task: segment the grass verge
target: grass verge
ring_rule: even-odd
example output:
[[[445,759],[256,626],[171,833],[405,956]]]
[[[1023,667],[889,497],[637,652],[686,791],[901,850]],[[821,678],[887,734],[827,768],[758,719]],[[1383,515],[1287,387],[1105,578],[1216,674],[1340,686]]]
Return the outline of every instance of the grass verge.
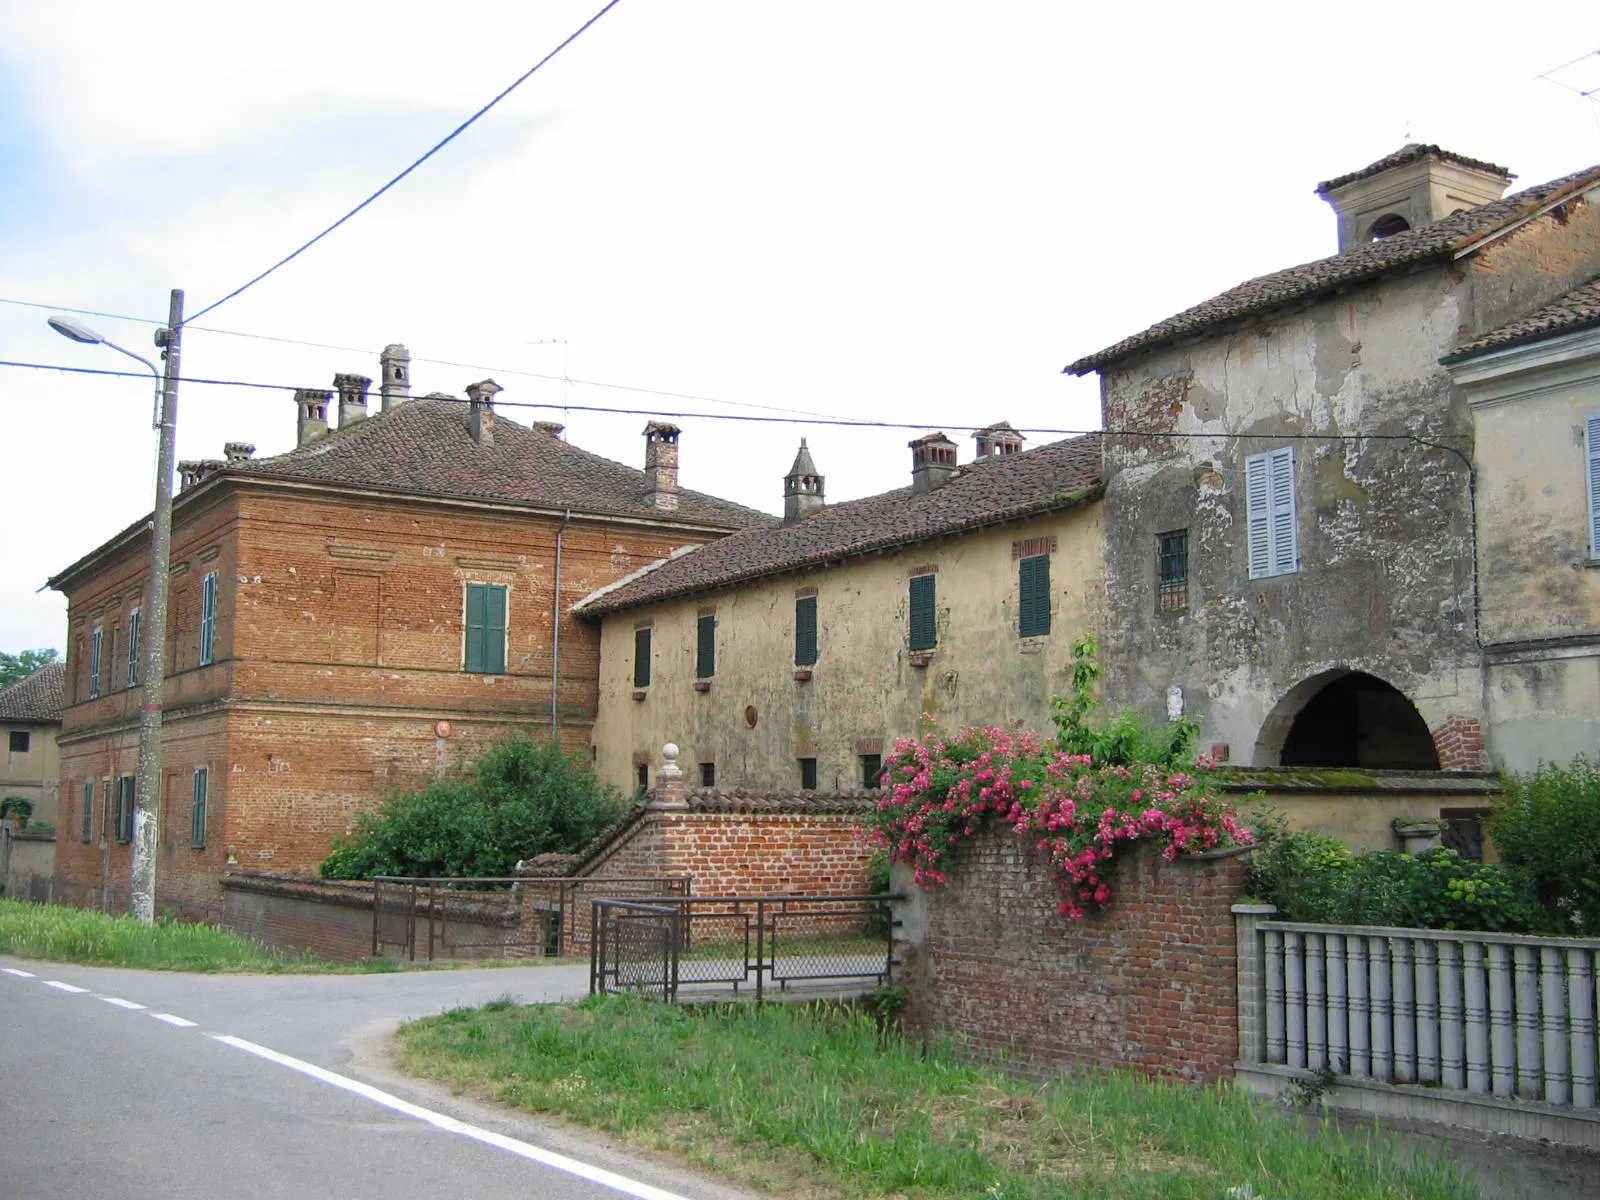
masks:
[[[1223,1087],[1203,1090],[1115,1074],[1029,1085],[880,1031],[871,1015],[840,1006],[740,1005],[684,1008],[610,997],[570,1006],[518,1007],[506,999],[409,1023],[398,1032],[397,1059],[403,1069],[539,1113],[551,1114],[612,1132],[648,1148],[675,1152],[702,1166],[773,1191],[795,1190],[808,1196],[1021,1199],[1060,1197],[1268,1200],[1473,1200],[1479,1193],[1447,1164],[1399,1161],[1384,1144],[1345,1137],[1332,1128],[1308,1136],[1298,1120]]]
[[[147,927],[130,916],[112,916],[85,909],[0,899],[0,953],[41,960],[147,969],[204,972],[279,973],[350,973],[395,971],[399,967],[383,960],[353,964],[333,964],[306,953],[282,952],[219,927],[164,918]]]

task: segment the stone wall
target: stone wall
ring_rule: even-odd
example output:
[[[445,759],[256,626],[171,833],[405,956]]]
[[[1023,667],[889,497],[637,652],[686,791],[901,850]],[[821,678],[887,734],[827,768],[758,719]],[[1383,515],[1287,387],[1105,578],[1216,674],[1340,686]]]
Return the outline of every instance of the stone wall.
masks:
[[[52,900],[51,881],[55,847],[55,834],[32,830],[16,831],[5,825],[0,825],[0,893],[7,898],[47,903]]]
[[[957,847],[948,860],[948,885],[918,889],[903,868],[897,868],[896,890],[909,896],[899,907],[896,954],[903,964],[898,979],[908,990],[907,1022],[919,1036],[952,1036],[979,1057],[1006,1060],[1008,1067],[1040,1075],[1066,1068],[1122,1068],[1205,1084],[1231,1075],[1236,1055],[1235,933],[1230,908],[1242,889],[1247,869],[1236,852],[1164,862],[1149,844],[1119,856],[1110,880],[1115,897],[1106,909],[1073,922],[1058,913],[1059,894],[1033,844],[993,825]]]

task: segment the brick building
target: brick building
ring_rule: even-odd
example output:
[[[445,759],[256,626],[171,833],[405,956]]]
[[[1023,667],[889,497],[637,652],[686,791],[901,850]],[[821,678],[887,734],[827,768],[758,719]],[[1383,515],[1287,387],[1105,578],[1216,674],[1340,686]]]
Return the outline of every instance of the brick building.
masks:
[[[367,416],[368,378],[337,375],[339,426],[329,430],[330,391],[297,392],[298,445],[285,455],[256,460],[249,445],[230,443],[224,460],[180,464],[184,484],[174,504],[156,895],[161,909],[201,918],[221,915],[220,873],[229,866],[284,872],[309,871],[385,789],[450,770],[507,725],[555,733],[574,750],[587,746],[596,703],[598,632],[564,612],[569,602],[668,553],[772,520],[752,510],[677,486],[677,428],[653,423],[646,429],[646,467],[634,469],[569,445],[556,425],[521,426],[494,412],[492,380],[469,386],[467,403],[442,395],[409,400],[404,347],[384,352],[383,410]],[[69,630],[56,897],[117,910],[127,903],[137,736],[139,612],[148,574],[146,517],[50,580],[69,600]]]

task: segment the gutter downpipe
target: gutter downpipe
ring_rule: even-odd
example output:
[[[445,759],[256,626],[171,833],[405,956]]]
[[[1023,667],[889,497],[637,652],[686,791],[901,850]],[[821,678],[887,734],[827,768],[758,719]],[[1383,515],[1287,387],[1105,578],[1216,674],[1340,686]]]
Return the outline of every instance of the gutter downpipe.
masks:
[[[570,508],[565,510],[563,522],[558,529],[555,542],[554,581],[552,604],[552,664],[550,710],[551,739],[555,740],[559,736],[558,721],[560,617],[561,613],[560,600],[562,574],[562,562],[564,533],[571,520],[572,512]]]

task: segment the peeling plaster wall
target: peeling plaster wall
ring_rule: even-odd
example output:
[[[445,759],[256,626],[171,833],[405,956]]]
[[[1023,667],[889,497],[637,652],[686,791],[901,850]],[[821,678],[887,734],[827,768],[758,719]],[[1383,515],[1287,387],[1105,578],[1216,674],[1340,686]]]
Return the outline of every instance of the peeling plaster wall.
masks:
[[[1277,745],[1256,746],[1264,724],[1285,692],[1301,681],[1334,669],[1357,669],[1385,679],[1412,699],[1431,729],[1454,717],[1480,717],[1480,668],[1474,637],[1467,465],[1449,451],[1409,441],[1288,440],[1288,434],[1405,434],[1466,447],[1466,421],[1437,358],[1456,344],[1471,307],[1466,275],[1452,267],[1438,267],[1355,291],[1227,334],[1137,358],[1101,376],[1106,427],[1204,435],[1109,439],[1106,493],[1108,625],[1105,659],[1109,700],[1162,711],[1170,687],[1182,688],[1186,712],[1203,720],[1202,746],[1228,743],[1233,762],[1275,763]],[[1244,475],[1246,456],[1290,444],[1294,446],[1300,569],[1273,579],[1249,580]],[[1157,534],[1189,529],[1189,612],[1157,614]]]
[[[942,729],[1020,721],[1048,731],[1050,697],[1066,691],[1073,638],[1100,629],[1105,592],[1100,560],[1103,533],[1098,503],[1080,509],[867,558],[607,615],[601,625],[599,706],[594,735],[599,777],[630,792],[635,787],[636,754],[653,763],[664,741],[677,743],[690,784],[698,782],[698,762],[715,761],[718,787],[786,788],[799,785],[798,757],[816,757],[819,788],[860,786],[863,743],[888,757],[896,737],[917,735],[924,712]],[[1012,543],[1053,536],[1057,547],[1051,556],[1051,633],[1042,637],[1018,637],[1018,570]],[[935,567],[938,643],[926,667],[913,666],[907,646],[908,574]],[[794,679],[795,593],[816,588],[819,656],[808,681]],[[696,622],[703,609],[715,609],[717,670],[706,692],[695,692]],[[643,699],[633,699],[634,629],[640,621],[652,621],[652,677]],[[746,708],[755,708],[755,725],[746,722]]]

